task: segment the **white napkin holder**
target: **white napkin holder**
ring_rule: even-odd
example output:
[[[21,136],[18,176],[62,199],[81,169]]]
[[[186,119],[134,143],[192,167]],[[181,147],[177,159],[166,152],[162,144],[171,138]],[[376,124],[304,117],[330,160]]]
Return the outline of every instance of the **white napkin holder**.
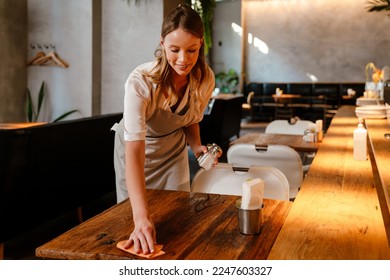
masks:
[[[262,208],[264,195],[264,182],[263,180],[259,178],[255,178],[244,182],[242,185],[242,190],[241,209],[257,209]]]

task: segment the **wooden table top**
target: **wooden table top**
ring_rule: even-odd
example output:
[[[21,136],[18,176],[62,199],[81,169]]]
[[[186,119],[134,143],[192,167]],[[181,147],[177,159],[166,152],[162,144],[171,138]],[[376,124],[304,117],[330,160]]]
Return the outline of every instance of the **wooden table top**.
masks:
[[[157,257],[157,259],[186,259],[201,260],[224,259],[228,260],[241,259],[266,259],[292,204],[291,202],[264,199],[263,222],[261,233],[256,235],[246,235],[239,233],[236,204],[237,196],[183,192],[179,191],[147,190],[148,201],[157,232],[157,243],[164,245],[163,249],[167,254]],[[133,227],[133,223],[130,203],[128,199],[83,223],[36,249],[36,256],[51,259],[136,259],[139,258],[115,247],[117,242],[127,239]]]
[[[368,132],[370,142],[369,149],[372,168],[374,176],[375,184],[381,204],[382,215],[386,226],[387,235],[390,247],[390,122],[386,119],[366,119],[365,122]]]
[[[290,147],[300,152],[316,152],[321,144],[321,142],[307,142],[303,140],[303,135],[272,134],[274,133],[248,133],[237,139],[231,142],[231,145],[235,144],[244,143],[254,144],[257,146],[266,146],[271,144],[274,145],[285,145]]]
[[[277,102],[285,103],[287,102],[291,102],[291,100],[295,98],[299,98],[302,96],[299,94],[292,94],[284,93],[280,95],[274,94],[272,96],[276,103]]]
[[[358,121],[354,111],[355,106],[342,106],[333,119],[311,165],[298,194],[275,243],[269,255],[269,259],[331,259],[335,260],[346,259],[350,260],[363,259],[390,259],[390,249],[388,245],[384,224],[375,187],[370,161],[354,161],[353,156],[353,130],[357,127]]]
[[[218,95],[210,97],[212,98],[210,99],[220,99],[227,100],[236,98],[240,98],[244,96],[243,94],[235,93],[219,93]]]
[[[46,122],[25,122],[21,123],[0,123],[0,129],[15,129],[26,128],[34,126],[46,124]]]
[[[280,95],[274,94],[272,94],[272,97],[276,99],[288,99],[295,98],[299,98],[302,96],[299,94],[292,94],[284,93]]]

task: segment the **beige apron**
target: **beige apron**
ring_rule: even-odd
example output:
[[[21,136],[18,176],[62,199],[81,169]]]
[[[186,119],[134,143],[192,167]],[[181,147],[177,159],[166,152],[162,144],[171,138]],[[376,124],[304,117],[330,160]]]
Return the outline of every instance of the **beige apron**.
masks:
[[[147,128],[145,144],[145,176],[147,188],[171,190],[179,190],[190,191],[190,178],[188,156],[187,146],[184,132],[182,128],[192,123],[195,117],[190,108],[194,108],[194,101],[190,92],[187,103],[179,113],[164,110],[158,107],[152,115],[147,121]],[[116,176],[116,181],[117,201],[119,202],[129,197],[128,196],[125,180],[124,124],[122,119],[116,128],[114,156],[114,164]]]

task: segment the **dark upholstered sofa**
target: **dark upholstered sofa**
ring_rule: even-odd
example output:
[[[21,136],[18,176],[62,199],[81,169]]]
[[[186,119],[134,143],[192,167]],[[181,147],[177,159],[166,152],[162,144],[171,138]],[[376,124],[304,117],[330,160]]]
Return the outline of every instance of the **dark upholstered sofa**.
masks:
[[[342,105],[352,105],[356,104],[356,98],[364,95],[365,83],[277,83],[270,83],[250,82],[245,85],[244,92],[245,98],[252,90],[254,94],[250,101],[250,113],[251,117],[259,120],[270,121],[275,118],[275,111],[278,107],[272,95],[276,93],[276,88],[280,88],[284,93],[301,95],[301,97],[294,99],[291,103],[287,105],[291,110],[293,115],[304,119],[313,120],[324,118],[327,109],[336,109]],[[354,98],[345,98],[349,88],[355,90],[356,94]]]
[[[109,129],[122,118],[122,113],[116,113],[46,124],[18,129],[0,130],[0,221],[1,225],[0,238],[0,243],[51,220],[59,216],[74,210],[110,192],[115,191],[115,176],[113,164],[114,132]]]

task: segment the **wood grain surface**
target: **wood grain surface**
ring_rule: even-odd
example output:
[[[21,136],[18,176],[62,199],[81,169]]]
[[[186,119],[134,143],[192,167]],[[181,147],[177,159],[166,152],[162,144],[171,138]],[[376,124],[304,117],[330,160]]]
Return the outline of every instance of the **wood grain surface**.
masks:
[[[373,171],[375,184],[379,199],[387,234],[388,241],[390,247],[390,136],[390,120],[384,119],[367,119],[365,122],[368,130],[368,134],[370,142],[369,148],[372,170]]]
[[[156,190],[147,190],[148,202],[156,226],[158,244],[164,245],[163,249],[167,254],[157,257],[157,259],[227,259],[266,259],[291,207],[291,202],[264,199],[263,224],[260,234],[254,235],[246,235],[239,233],[236,204],[237,196]],[[36,249],[36,256],[51,259],[136,259],[139,258],[116,248],[116,243],[122,240],[127,239],[133,228],[132,213],[128,199],[83,223]]]
[[[319,148],[287,218],[268,258],[273,259],[326,259],[337,260],[346,259],[350,260],[363,259],[390,259],[390,251],[387,241],[384,224],[375,187],[370,161],[354,161],[353,156],[353,131],[357,126],[358,120],[354,112],[354,107],[344,106],[339,109],[333,120]]]

